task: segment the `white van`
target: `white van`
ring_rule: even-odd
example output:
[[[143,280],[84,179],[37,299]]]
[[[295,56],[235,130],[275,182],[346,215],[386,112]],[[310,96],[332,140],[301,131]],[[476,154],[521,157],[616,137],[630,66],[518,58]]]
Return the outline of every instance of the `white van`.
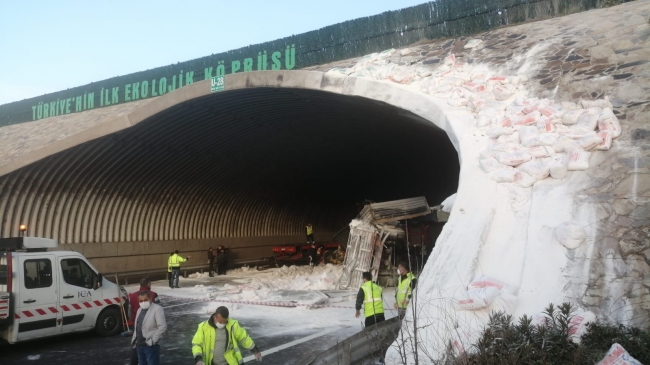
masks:
[[[128,296],[124,288],[104,279],[82,254],[72,251],[48,251],[47,248],[57,248],[56,240],[32,237],[0,238],[0,337],[10,343],[80,331],[95,330],[100,336],[109,336],[119,333],[122,329],[122,315],[119,300],[128,301]]]

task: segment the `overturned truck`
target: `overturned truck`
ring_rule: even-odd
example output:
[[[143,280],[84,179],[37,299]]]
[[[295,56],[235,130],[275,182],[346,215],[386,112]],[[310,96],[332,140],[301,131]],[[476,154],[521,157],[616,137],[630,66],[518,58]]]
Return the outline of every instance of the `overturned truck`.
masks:
[[[356,290],[362,285],[362,273],[368,271],[372,273],[374,281],[379,281],[379,285],[388,286],[393,285],[390,277],[380,277],[380,269],[389,268],[396,263],[390,261],[391,254],[388,259],[382,259],[385,253],[386,244],[387,240],[403,239],[407,232],[398,225],[399,220],[405,220],[429,215],[438,208],[430,208],[425,197],[412,198],[379,203],[366,204],[358,216],[350,223],[350,231],[348,240],[343,272],[337,283],[337,289],[344,290]],[[409,246],[407,241],[407,250]]]

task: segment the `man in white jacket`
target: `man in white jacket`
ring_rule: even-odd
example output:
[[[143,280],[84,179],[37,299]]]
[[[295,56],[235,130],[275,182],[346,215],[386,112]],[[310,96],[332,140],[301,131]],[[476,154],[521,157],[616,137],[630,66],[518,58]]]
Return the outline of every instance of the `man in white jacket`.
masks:
[[[159,304],[152,303],[149,291],[143,290],[138,293],[138,299],[140,307],[136,315],[134,330],[131,345],[135,347],[138,355],[138,361],[139,365],[160,365],[160,349],[159,342],[167,328],[164,312],[163,308]]]

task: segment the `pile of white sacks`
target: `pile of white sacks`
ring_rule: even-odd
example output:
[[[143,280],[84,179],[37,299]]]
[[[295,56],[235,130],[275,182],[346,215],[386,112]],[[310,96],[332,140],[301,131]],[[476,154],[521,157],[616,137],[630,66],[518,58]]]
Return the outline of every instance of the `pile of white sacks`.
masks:
[[[234,284],[225,284],[220,286],[197,284],[194,289],[201,297],[229,301],[285,302],[294,305],[307,305],[324,304],[328,302],[328,296],[320,292],[334,289],[344,267],[330,264],[313,267],[309,266],[285,266],[248,277],[245,275],[233,280]],[[230,270],[228,274],[235,274],[247,271],[247,267],[235,270]],[[203,278],[209,274],[196,273],[188,276],[192,278]]]
[[[335,68],[327,72],[341,75],[391,81],[411,87],[437,98],[445,99],[448,104],[455,107],[465,107],[475,115],[477,127],[492,140],[480,155],[480,166],[494,181],[515,183],[523,187],[530,187],[536,182],[550,176],[557,179],[565,177],[568,171],[589,169],[590,150],[609,150],[613,140],[621,135],[621,125],[612,110],[612,104],[607,98],[598,100],[582,100],[578,103],[526,97],[522,86],[528,79],[523,76],[510,76],[494,75],[484,66],[458,62],[453,54],[448,55],[439,67],[433,70],[416,64],[401,66],[389,61],[395,50],[390,50],[365,56],[353,68]],[[402,56],[408,56],[413,51],[406,49],[400,52]],[[473,42],[472,47],[481,42]]]
[[[331,290],[335,289],[336,284],[343,271],[343,267],[337,265],[327,264],[313,267],[309,266],[283,266],[273,273],[273,277],[258,277],[253,281],[267,283],[272,286],[277,290]]]

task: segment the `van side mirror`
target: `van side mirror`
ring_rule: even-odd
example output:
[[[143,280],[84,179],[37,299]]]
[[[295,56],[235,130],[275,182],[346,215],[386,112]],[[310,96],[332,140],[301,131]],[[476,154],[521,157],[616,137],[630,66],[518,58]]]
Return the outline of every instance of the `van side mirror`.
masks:
[[[93,289],[96,290],[102,287],[103,278],[101,273],[97,273],[94,277],[95,278],[95,282],[93,284]]]

